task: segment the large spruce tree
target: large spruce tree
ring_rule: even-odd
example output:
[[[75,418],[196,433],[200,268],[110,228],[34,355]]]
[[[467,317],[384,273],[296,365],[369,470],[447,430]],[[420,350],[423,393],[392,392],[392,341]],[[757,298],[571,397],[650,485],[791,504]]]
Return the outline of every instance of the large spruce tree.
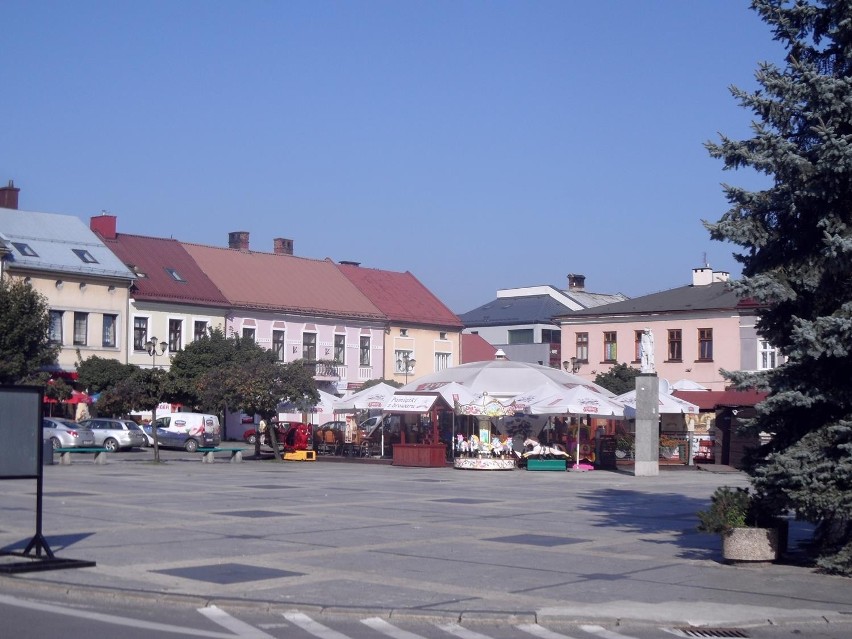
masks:
[[[767,305],[759,314],[758,334],[780,349],[786,360],[780,367],[754,374],[739,373],[729,375],[739,386],[754,385],[770,391],[749,428],[772,434],[771,442],[754,456],[750,470],[755,488],[778,513],[790,508],[801,518],[816,524],[815,539],[819,565],[828,572],[852,575],[852,76],[852,0],[753,0],[752,5],[788,53],[782,66],[762,62],[755,76],[760,88],[750,93],[733,87],[732,92],[741,105],[754,113],[753,137],[743,140],[722,139],[707,145],[712,156],[723,160],[726,169],[749,167],[769,177],[771,186],[756,192],[725,185],[730,208],[717,223],[707,225],[713,239],[729,241],[745,249],[735,255],[743,267],[743,278],[735,284],[740,294]]]

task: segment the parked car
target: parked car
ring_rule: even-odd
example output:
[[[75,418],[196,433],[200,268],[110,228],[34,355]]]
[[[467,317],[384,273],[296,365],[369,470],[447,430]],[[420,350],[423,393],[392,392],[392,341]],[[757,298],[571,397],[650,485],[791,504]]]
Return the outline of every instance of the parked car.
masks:
[[[212,433],[201,432],[200,434],[192,434],[184,432],[178,432],[164,428],[158,427],[156,430],[158,446],[162,448],[183,449],[188,452],[193,453],[197,451],[199,447],[214,447],[218,445],[216,439]],[[149,423],[141,427],[143,431],[153,444],[153,427]]]
[[[136,447],[144,447],[147,440],[139,425],[131,420],[106,418],[92,418],[80,421],[80,425],[93,431],[96,446],[101,446],[113,452],[122,449],[130,449]]]
[[[86,447],[91,447],[95,446],[95,439],[94,432],[70,420],[53,417],[43,417],[43,439],[50,441],[54,449],[61,448]]]

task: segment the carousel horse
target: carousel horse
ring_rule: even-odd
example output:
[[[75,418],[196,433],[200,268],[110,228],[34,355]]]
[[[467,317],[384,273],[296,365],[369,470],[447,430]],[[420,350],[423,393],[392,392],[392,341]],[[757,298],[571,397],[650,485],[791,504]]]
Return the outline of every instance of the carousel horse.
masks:
[[[525,458],[534,457],[542,459],[555,457],[570,458],[568,453],[561,449],[558,444],[551,446],[543,445],[535,439],[529,438],[524,441],[524,447],[525,451],[522,456]]]

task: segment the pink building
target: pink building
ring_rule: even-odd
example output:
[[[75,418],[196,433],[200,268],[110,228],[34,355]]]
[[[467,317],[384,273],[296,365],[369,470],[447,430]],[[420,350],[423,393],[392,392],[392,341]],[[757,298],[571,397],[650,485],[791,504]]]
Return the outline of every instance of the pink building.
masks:
[[[709,267],[693,269],[693,284],[632,299],[578,311],[555,318],[561,324],[564,367],[579,369],[576,373],[591,379],[620,363],[640,369],[639,342],[644,329],[649,328],[654,338],[654,368],[660,377],[672,381],[686,379],[691,380],[711,390],[724,390],[726,383],[719,370],[755,370],[775,367],[780,361],[776,349],[757,336],[755,328],[757,304],[751,300],[741,299],[732,291],[728,283],[728,273],[712,271]]]

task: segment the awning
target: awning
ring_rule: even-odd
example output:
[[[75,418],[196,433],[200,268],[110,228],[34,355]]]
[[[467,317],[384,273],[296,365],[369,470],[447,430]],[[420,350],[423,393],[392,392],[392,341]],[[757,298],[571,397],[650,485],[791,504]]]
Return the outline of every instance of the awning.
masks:
[[[439,396],[435,394],[425,395],[401,394],[395,394],[383,408],[383,412],[396,413],[403,412],[420,413],[424,413],[429,411]]]

